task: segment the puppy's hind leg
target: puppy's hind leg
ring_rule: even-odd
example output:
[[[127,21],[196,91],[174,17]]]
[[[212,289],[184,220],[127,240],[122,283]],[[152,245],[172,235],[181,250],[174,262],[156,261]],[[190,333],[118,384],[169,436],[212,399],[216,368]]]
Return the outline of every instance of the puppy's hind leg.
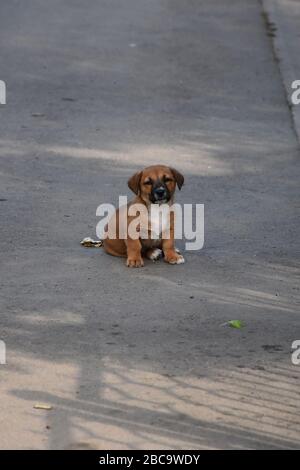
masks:
[[[156,261],[162,258],[163,254],[162,250],[159,248],[151,248],[146,251],[145,256],[149,259],[153,261]]]

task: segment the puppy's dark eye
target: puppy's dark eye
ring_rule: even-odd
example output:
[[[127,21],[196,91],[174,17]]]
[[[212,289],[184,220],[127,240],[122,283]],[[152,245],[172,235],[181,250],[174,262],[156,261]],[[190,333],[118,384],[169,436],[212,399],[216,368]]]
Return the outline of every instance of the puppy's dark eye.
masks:
[[[165,183],[168,183],[173,181],[171,178],[167,177],[165,177],[164,180]]]
[[[147,185],[152,185],[152,181],[150,180],[146,180],[148,181],[144,181],[144,184]]]

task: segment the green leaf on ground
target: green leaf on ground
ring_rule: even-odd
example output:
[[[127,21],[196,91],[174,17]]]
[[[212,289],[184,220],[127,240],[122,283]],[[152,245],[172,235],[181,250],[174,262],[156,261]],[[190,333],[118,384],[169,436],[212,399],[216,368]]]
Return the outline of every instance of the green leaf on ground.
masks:
[[[246,325],[245,324],[243,321],[239,320],[230,320],[229,322],[228,320],[228,325],[233,328],[241,329],[242,328]]]

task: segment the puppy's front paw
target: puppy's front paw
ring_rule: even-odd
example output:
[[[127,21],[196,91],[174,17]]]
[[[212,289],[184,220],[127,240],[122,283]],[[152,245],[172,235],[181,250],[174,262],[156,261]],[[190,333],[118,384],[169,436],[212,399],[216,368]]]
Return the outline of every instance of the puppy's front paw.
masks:
[[[170,252],[166,254],[165,255],[165,260],[167,263],[175,265],[176,264],[181,264],[185,263],[185,260],[183,256],[179,253],[175,251],[174,252]]]
[[[126,267],[136,268],[143,267],[144,265],[144,263],[142,257],[133,258],[129,257],[128,256],[126,264],[128,266]]]

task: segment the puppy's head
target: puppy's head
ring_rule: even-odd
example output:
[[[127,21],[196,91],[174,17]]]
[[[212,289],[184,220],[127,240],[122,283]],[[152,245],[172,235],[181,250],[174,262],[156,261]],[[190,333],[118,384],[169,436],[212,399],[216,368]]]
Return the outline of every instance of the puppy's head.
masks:
[[[157,165],[148,167],[141,171],[136,173],[129,179],[128,184],[129,188],[136,194],[140,196],[146,204],[152,203],[153,204],[158,204],[167,203],[172,200],[177,184],[177,185],[180,190],[184,182],[184,178],[182,174],[173,168],[162,165]]]

